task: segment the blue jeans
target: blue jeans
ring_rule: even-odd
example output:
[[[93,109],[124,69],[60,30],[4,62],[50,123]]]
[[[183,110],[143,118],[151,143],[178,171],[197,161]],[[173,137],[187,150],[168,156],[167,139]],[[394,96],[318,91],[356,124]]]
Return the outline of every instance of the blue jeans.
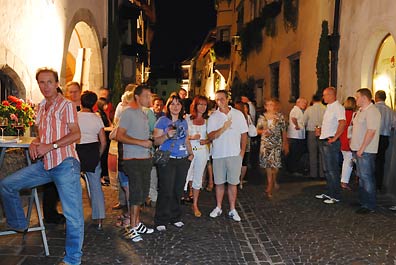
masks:
[[[84,172],[86,173],[88,178],[91,196],[90,200],[91,200],[92,215],[92,219],[104,219],[105,217],[105,207],[104,196],[101,183],[101,165],[99,162],[96,168],[95,167],[95,172]]]
[[[49,170],[45,170],[43,162],[39,161],[14,173],[3,179],[0,183],[0,190],[6,215],[8,225],[13,228],[18,229],[24,229],[28,227],[21,201],[19,191],[23,189],[28,189],[48,183],[53,181],[57,187],[62,205],[63,213],[66,218],[66,230],[65,253],[64,261],[72,265],[81,263],[82,250],[84,234],[84,220],[82,202],[82,190],[80,180],[80,162],[74,158],[69,157],[56,167]]]
[[[320,149],[323,167],[323,172],[327,182],[327,188],[328,190],[327,195],[335,199],[340,200],[340,170],[339,157],[340,149],[341,145],[339,140],[336,141],[330,144],[325,140],[320,140]]]
[[[357,175],[359,176],[359,199],[361,206],[369,209],[374,210],[376,206],[376,196],[375,171],[375,164],[376,154],[370,153],[362,153],[362,157],[358,157],[354,151],[353,156],[356,160]]]

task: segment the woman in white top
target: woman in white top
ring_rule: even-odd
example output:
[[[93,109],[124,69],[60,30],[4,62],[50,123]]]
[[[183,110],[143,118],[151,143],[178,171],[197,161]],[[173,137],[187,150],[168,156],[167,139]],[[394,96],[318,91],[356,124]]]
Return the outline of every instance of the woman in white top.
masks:
[[[192,182],[193,196],[193,202],[192,209],[195,216],[200,218],[201,213],[198,207],[198,200],[201,187],[202,189],[203,175],[209,156],[209,150],[208,146],[209,142],[207,135],[208,103],[208,99],[204,96],[196,96],[193,100],[190,109],[190,115],[186,118],[188,125],[189,138],[194,156],[187,175],[187,182]]]
[[[81,167],[81,171],[85,172],[88,178],[91,196],[92,218],[94,220],[98,220],[96,227],[97,230],[102,230],[102,221],[105,217],[105,208],[104,197],[101,185],[101,168],[100,159],[106,147],[106,138],[104,130],[104,125],[101,118],[95,113],[94,113],[92,109],[97,100],[97,95],[91,91],[85,91],[81,96],[81,109],[78,113],[78,121],[81,133],[80,142],[76,145],[76,149],[79,156]]]

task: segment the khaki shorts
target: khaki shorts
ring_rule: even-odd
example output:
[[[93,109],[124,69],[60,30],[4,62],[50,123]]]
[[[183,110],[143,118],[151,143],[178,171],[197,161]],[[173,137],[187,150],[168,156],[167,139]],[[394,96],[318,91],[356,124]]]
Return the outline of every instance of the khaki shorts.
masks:
[[[213,163],[214,183],[217,184],[221,184],[228,183],[232,185],[238,185],[240,181],[240,177],[242,164],[242,157],[240,155],[236,156],[223,158],[213,159]]]

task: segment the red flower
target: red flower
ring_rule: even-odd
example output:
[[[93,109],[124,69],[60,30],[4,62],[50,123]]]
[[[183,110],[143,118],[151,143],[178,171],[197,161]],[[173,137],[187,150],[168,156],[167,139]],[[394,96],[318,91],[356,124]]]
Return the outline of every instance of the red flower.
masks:
[[[16,105],[16,107],[18,110],[22,110],[22,103],[20,102],[19,101]]]
[[[5,99],[2,103],[2,105],[6,106],[10,106],[10,103],[6,100]]]
[[[8,96],[8,100],[9,100],[17,104],[20,103],[24,102],[20,99],[14,96],[10,95]]]

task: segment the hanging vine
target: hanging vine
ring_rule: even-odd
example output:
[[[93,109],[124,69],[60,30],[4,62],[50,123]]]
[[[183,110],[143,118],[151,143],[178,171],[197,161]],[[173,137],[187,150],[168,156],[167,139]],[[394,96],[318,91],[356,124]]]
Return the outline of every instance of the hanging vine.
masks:
[[[276,30],[276,18],[281,12],[283,3],[283,11],[285,30],[287,31],[291,29],[295,30],[297,29],[298,15],[298,10],[299,0],[284,0],[282,1],[274,1],[264,6],[261,11],[259,16],[247,23],[245,25],[240,31],[239,33],[242,46],[241,56],[243,61],[245,61],[250,53],[254,50],[259,51],[263,44],[263,38],[262,31],[265,30],[265,35],[271,37],[275,37],[277,33]]]
[[[284,23],[284,27],[287,33],[291,28],[294,32],[297,28],[298,20],[298,6],[299,0],[283,0],[283,11]]]

